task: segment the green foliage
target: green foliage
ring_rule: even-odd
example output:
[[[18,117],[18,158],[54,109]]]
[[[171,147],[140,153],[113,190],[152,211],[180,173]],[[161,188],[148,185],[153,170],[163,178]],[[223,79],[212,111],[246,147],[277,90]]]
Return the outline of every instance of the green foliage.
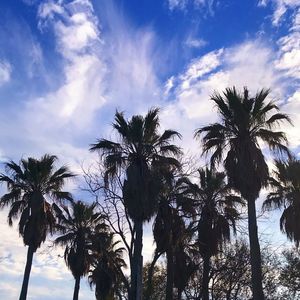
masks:
[[[149,300],[165,300],[166,283],[166,279],[167,275],[166,272],[166,268],[162,265],[158,265],[154,267],[154,273],[153,271],[152,281]],[[150,263],[148,263],[144,265],[143,270],[143,282],[144,282],[143,287],[143,291],[144,297],[142,298],[145,298],[146,292],[146,288],[148,284],[147,279],[148,281],[148,274],[150,266]]]
[[[300,299],[300,254],[298,249],[289,249],[291,250],[286,250],[282,253],[284,258],[284,259],[281,270],[280,277],[280,281],[281,285],[287,289],[289,294],[291,298],[289,299]]]

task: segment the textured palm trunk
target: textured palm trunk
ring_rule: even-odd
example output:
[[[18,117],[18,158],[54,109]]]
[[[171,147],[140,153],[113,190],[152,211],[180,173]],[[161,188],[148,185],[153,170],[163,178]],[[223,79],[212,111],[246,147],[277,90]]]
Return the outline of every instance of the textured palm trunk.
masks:
[[[260,247],[258,238],[257,221],[256,216],[255,199],[248,199],[247,203],[248,205],[248,225],[250,245],[250,252],[251,274],[253,300],[264,300],[264,297],[262,283],[262,277],[261,258]]]
[[[75,284],[73,296],[73,300],[78,300],[79,295],[80,283],[80,276],[79,276],[75,278]]]
[[[182,290],[180,289],[178,289],[177,294],[177,300],[181,300],[182,298]]]
[[[209,281],[210,263],[210,257],[207,255],[203,257],[203,270],[202,287],[202,299],[205,300],[209,300]]]
[[[26,300],[27,296],[28,286],[30,275],[32,263],[34,251],[33,247],[29,246],[28,248],[27,255],[27,259],[24,274],[23,280],[22,287],[20,295],[19,300]]]
[[[167,274],[166,293],[166,300],[173,300],[173,293],[174,275],[174,259],[173,250],[171,246],[167,251],[166,256],[167,254]]]
[[[143,245],[142,241],[143,233],[143,225],[142,221],[136,221],[135,223],[136,237],[135,235],[134,247],[133,260],[131,274],[131,283],[130,300],[141,300],[142,298],[142,265],[143,261],[142,254],[142,249]]]

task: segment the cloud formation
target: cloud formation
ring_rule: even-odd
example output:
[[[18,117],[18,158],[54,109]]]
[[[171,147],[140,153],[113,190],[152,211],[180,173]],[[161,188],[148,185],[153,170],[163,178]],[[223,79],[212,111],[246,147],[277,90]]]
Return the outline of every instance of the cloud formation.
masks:
[[[209,14],[213,15],[214,10],[213,9],[214,5],[216,1],[214,0],[168,0],[168,6],[171,11],[177,9],[181,10],[185,10],[186,9],[188,5],[192,5],[194,8],[199,9],[206,9]]]
[[[0,86],[10,81],[10,80],[12,69],[11,65],[6,61],[1,61],[0,59]]]
[[[274,26],[279,26],[279,25],[282,20],[282,19],[287,12],[292,9],[296,9],[300,7],[300,1],[298,0],[260,0],[259,3],[260,6],[265,6],[269,4],[270,3],[275,6],[274,12],[272,18],[272,22]]]

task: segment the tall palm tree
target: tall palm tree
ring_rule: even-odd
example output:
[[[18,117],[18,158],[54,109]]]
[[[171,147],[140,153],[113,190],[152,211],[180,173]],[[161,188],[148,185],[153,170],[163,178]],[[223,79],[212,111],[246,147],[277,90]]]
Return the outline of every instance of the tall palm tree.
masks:
[[[283,212],[280,221],[280,228],[287,236],[291,241],[295,242],[297,247],[299,246],[300,238],[300,230],[299,226],[300,212],[300,161],[295,158],[291,158],[287,161],[275,160],[275,168],[274,175],[269,180],[270,186],[272,190],[267,196],[267,198],[264,202],[263,207],[264,209],[283,208]]]
[[[196,217],[197,245],[203,260],[202,295],[202,300],[209,300],[209,284],[210,262],[212,256],[216,255],[225,243],[230,241],[231,233],[231,227],[235,234],[235,223],[239,215],[236,209],[236,204],[242,204],[242,200],[239,196],[235,195],[225,181],[225,173],[216,171],[206,168],[204,169],[199,169],[199,184],[193,183],[187,180],[186,181],[187,187],[194,196],[195,205],[197,210]]]
[[[124,275],[122,269],[126,264],[123,258],[123,254],[124,248],[118,247],[117,248],[119,241],[115,242],[113,240],[113,234],[109,233],[98,232],[93,236],[92,253],[92,267],[90,270],[90,274],[88,278],[91,288],[94,284],[95,288],[95,295],[97,300],[112,300],[120,291],[122,282],[124,282]]]
[[[90,151],[99,151],[102,155],[106,169],[105,178],[114,177],[121,171],[125,172],[125,176],[123,188],[123,193],[124,203],[130,217],[133,221],[135,234],[133,256],[131,262],[131,285],[130,300],[141,299],[142,293],[142,248],[143,222],[149,220],[154,214],[157,208],[158,198],[161,187],[161,170],[169,166],[179,167],[179,163],[175,157],[181,153],[180,149],[170,142],[175,137],[180,137],[178,132],[171,130],[167,130],[160,134],[159,131],[159,124],[158,109],[150,109],[145,117],[138,115],[133,116],[129,121],[125,119],[123,113],[116,112],[113,126],[120,138],[118,142],[101,139],[91,146]]]
[[[262,284],[261,255],[257,231],[257,225],[255,201],[258,197],[262,187],[266,186],[269,174],[264,155],[261,150],[259,142],[263,142],[270,150],[279,153],[288,153],[287,144],[287,140],[284,132],[275,130],[277,126],[281,122],[291,122],[288,116],[279,112],[279,109],[275,103],[267,100],[270,91],[262,89],[254,97],[250,97],[248,89],[245,87],[243,93],[238,93],[234,87],[232,88],[227,88],[223,94],[215,94],[210,98],[216,105],[221,121],[201,128],[196,131],[195,136],[198,137],[202,135],[203,148],[203,152],[206,153],[213,149],[211,160],[212,165],[222,162],[225,155],[224,165],[230,185],[241,193],[242,197],[247,200],[248,212],[248,225],[250,244],[250,258],[252,270],[252,279],[253,299],[258,300],[264,299]]]
[[[96,231],[107,231],[107,227],[104,223],[104,220],[101,214],[95,212],[95,208],[96,204],[94,203],[90,205],[84,203],[80,201],[73,201],[70,208],[62,204],[60,211],[58,211],[58,218],[59,224],[57,225],[57,229],[62,232],[62,235],[56,238],[54,242],[56,245],[65,246],[64,257],[67,267],[70,269],[75,280],[75,284],[73,296],[73,300],[78,300],[80,285],[80,279],[89,273],[92,260],[91,253],[93,237]]]
[[[71,195],[67,192],[61,191],[67,179],[74,176],[65,166],[55,169],[56,156],[46,154],[39,159],[31,158],[21,160],[19,164],[12,161],[5,163],[6,174],[0,174],[0,182],[6,183],[8,192],[0,198],[0,208],[9,206],[8,222],[10,226],[13,225],[13,220],[19,218],[19,232],[23,239],[24,244],[28,247],[27,258],[22,287],[19,300],[25,300],[27,296],[28,285],[32,263],[33,255],[40,246],[45,240],[48,233],[52,233],[55,225],[55,203],[71,199]]]

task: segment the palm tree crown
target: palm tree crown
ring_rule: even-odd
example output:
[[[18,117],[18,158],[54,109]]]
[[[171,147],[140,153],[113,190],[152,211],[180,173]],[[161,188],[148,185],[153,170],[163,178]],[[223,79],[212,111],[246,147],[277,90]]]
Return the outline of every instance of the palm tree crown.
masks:
[[[198,137],[203,134],[203,152],[213,151],[211,158],[212,165],[221,162],[224,154],[227,152],[224,164],[230,184],[235,188],[241,192],[243,197],[247,198],[251,197],[256,199],[261,188],[267,184],[268,174],[268,168],[258,142],[263,141],[272,151],[276,151],[280,153],[289,153],[286,146],[287,140],[283,131],[273,131],[279,123],[285,121],[291,122],[288,116],[279,112],[278,106],[272,101],[266,102],[269,94],[269,90],[262,90],[256,94],[254,98],[250,97],[248,89],[244,88],[243,94],[239,94],[234,87],[232,88],[227,88],[223,96],[219,94],[214,94],[211,99],[215,103],[222,121],[198,129],[195,134]],[[272,110],[276,112],[271,115]]]
[[[166,130],[160,135],[158,131],[159,127],[158,109],[152,109],[147,113],[145,117],[139,115],[133,116],[128,122],[124,117],[123,113],[116,112],[115,117],[114,128],[120,136],[120,142],[115,142],[104,139],[101,139],[91,146],[90,151],[96,150],[101,152],[106,168],[105,177],[106,181],[110,176],[114,176],[122,169],[126,171],[127,178],[124,183],[124,187],[123,191],[125,204],[128,210],[129,216],[135,219],[147,220],[152,216],[156,208],[160,183],[159,176],[159,170],[167,166],[179,167],[179,162],[174,158],[181,153],[180,149],[169,141],[175,137],[181,137],[178,132],[171,130]],[[138,205],[134,200],[138,201]]]
[[[55,239],[54,243],[61,246],[65,247],[64,256],[67,267],[70,269],[75,279],[75,284],[73,300],[77,300],[78,298],[81,277],[87,275],[90,269],[92,261],[91,252],[92,251],[93,237],[97,231],[105,233],[107,230],[107,226],[105,225],[103,216],[95,211],[96,204],[94,203],[90,205],[84,203],[80,201],[73,201],[70,208],[63,205],[61,210],[58,213],[59,224],[56,226],[63,234]]]
[[[0,198],[0,207],[10,206],[8,217],[9,226],[13,224],[13,220],[20,216],[19,225],[19,232],[23,239],[25,245],[31,246],[36,250],[46,238],[48,232],[50,232],[54,229],[55,219],[53,208],[56,201],[60,202],[66,199],[71,201],[71,194],[62,190],[65,180],[74,176],[65,166],[61,167],[55,171],[54,164],[58,157],[51,155],[45,155],[39,160],[34,158],[22,159],[19,165],[12,161],[5,164],[6,174],[0,174],[0,182],[5,182],[9,191]]]
[[[92,261],[88,279],[91,287],[94,285],[95,287],[95,295],[97,300],[105,300],[112,299],[116,294],[120,293],[122,283],[125,277],[123,273],[122,268],[126,267],[126,264],[123,258],[123,254],[124,248],[118,247],[119,241],[115,242],[113,241],[114,235],[106,232],[95,233],[93,240],[92,253]]]
[[[290,240],[295,242],[298,247],[300,240],[299,217],[300,219],[300,161],[294,158],[291,158],[287,161],[275,160],[275,167],[274,176],[268,179],[272,190],[268,195],[263,205],[264,209],[283,208],[283,212],[280,221],[280,227]]]
[[[202,256],[211,256],[216,254],[221,246],[226,242],[230,240],[231,228],[235,234],[235,223],[239,216],[236,206],[243,203],[242,199],[235,193],[232,190],[225,181],[225,174],[222,172],[216,172],[208,168],[198,169],[199,177],[199,184],[193,183],[187,180],[186,181],[188,189],[193,196],[194,194],[194,204],[199,216],[196,221],[198,234],[198,245]]]
[[[63,234],[55,239],[55,244],[65,247],[64,257],[67,265],[75,278],[84,276],[89,272],[90,264],[90,252],[92,245],[92,236],[97,228],[101,228],[106,229],[102,215],[94,211],[96,203],[89,205],[79,201],[75,201],[71,203],[71,209],[66,206],[62,206],[61,212],[59,215],[59,223],[57,227]]]

